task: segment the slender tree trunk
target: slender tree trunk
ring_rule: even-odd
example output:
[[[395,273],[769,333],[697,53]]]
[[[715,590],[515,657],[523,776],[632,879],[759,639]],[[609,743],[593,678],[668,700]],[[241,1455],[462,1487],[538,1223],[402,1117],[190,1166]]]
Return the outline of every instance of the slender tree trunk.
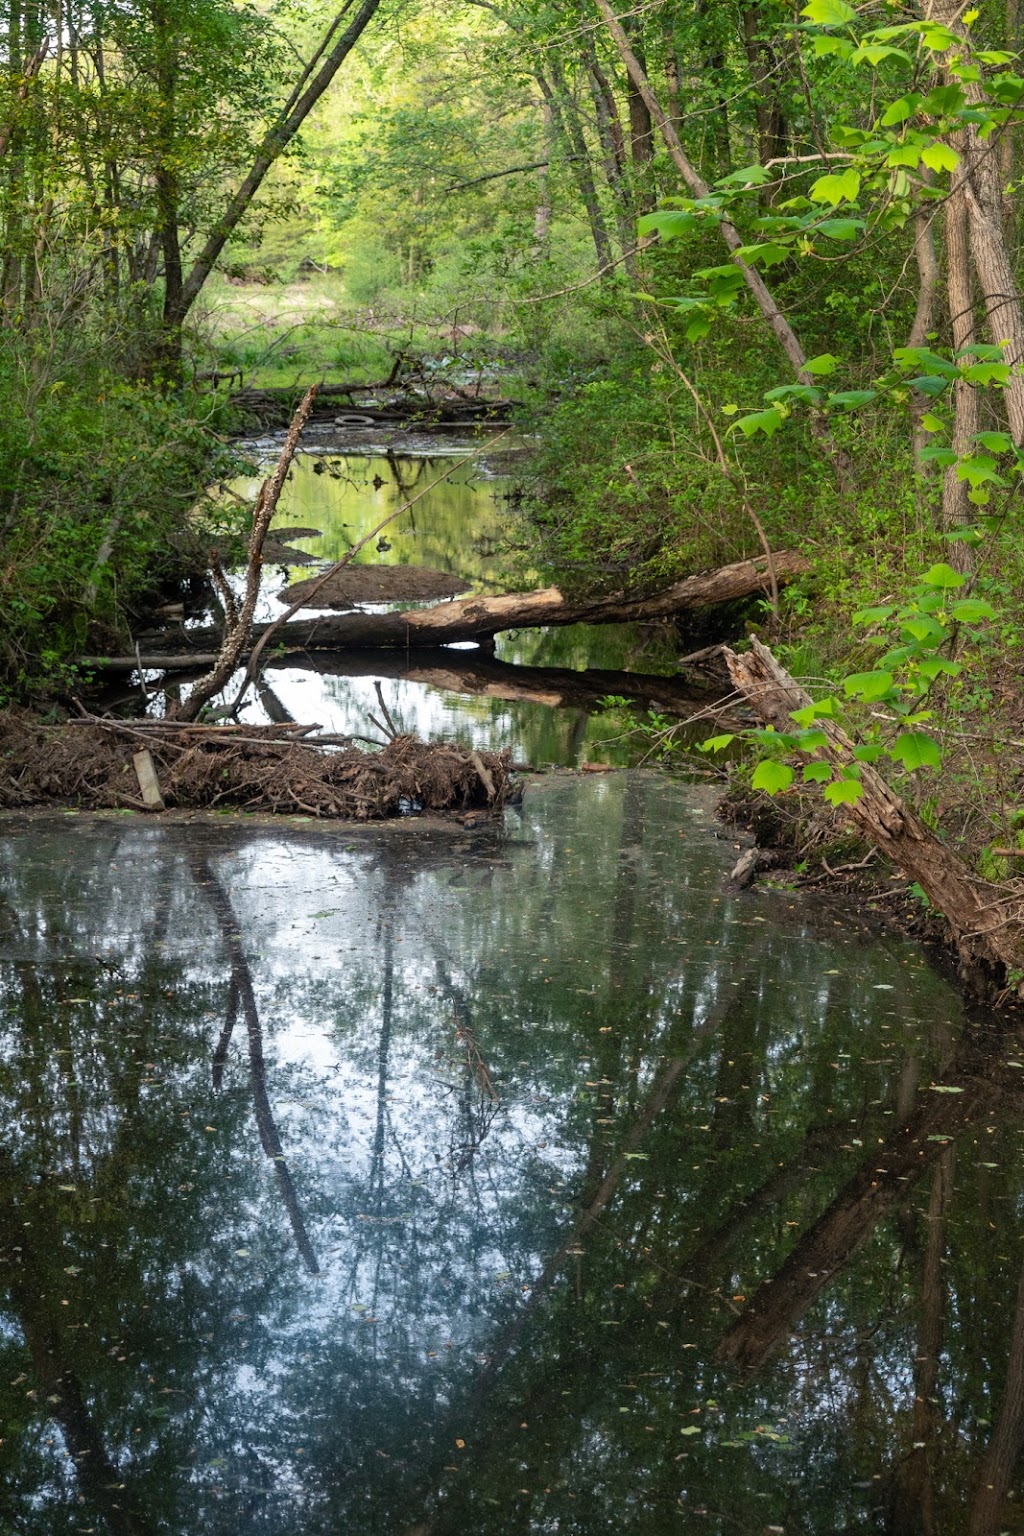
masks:
[[[169,323],[181,325],[196,300],[229,239],[260,189],[268,172],[295,137],[376,14],[383,0],[363,0],[348,27],[329,51],[317,50],[322,61],[314,71],[307,71],[272,128],[266,134],[247,174],[208,236],[202,249],[194,261],[181,291],[178,312],[168,317]]]
[[[538,71],[537,79],[551,113],[553,123],[570,153],[572,169],[588,219],[599,269],[610,266],[612,259],[611,245],[593,175],[589,152],[568,88],[564,72],[556,56],[551,61],[552,80],[548,81],[543,71]]]
[[[945,205],[946,280],[954,355],[975,341],[974,302],[971,270],[967,203],[958,179]],[[953,385],[954,425],[951,447],[960,457],[971,453],[979,426],[979,403],[976,387],[967,380],[959,379]],[[957,477],[955,464],[946,469],[943,482],[942,523],[945,531],[950,532],[973,522],[968,483]],[[971,563],[970,548],[958,542],[952,547],[951,556],[957,569],[968,570]]]

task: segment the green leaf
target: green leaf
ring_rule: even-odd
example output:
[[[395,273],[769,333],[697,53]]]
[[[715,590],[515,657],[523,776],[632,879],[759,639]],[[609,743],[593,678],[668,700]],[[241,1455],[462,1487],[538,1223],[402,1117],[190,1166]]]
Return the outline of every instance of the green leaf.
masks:
[[[831,353],[826,353],[807,360],[803,366],[803,371],[815,376],[833,374],[838,366],[838,360]]]
[[[938,657],[923,657],[917,664],[919,672],[930,681],[941,675],[958,676],[963,669],[961,664]]]
[[[892,616],[896,609],[891,605],[884,605],[865,608],[855,612],[851,621],[856,624],[870,624],[882,622]]]
[[[934,462],[942,468],[948,468],[957,462],[957,455],[955,451],[941,444],[927,444],[919,451],[919,457],[922,462]]]
[[[932,413],[928,412],[923,415],[921,419],[921,428],[929,433],[933,433],[944,430],[946,424]]]
[[[693,233],[700,228],[701,222],[690,211],[674,210],[660,210],[645,215],[639,219],[637,226],[639,236],[658,234],[663,240],[667,241]]]
[[[762,790],[769,795],[774,795],[787,789],[792,783],[795,777],[794,770],[787,765],[771,759],[765,759],[758,763],[754,771],[752,782],[753,788]]]
[[[760,185],[772,180],[772,172],[759,164],[753,164],[739,169],[716,181],[715,185],[724,187]]]
[[[938,173],[955,170],[961,160],[957,152],[947,145],[937,141],[922,151],[921,160],[928,167]]]
[[[965,598],[954,603],[950,611],[953,618],[960,622],[972,623],[984,620],[990,620],[996,618],[996,612],[992,605],[982,599],[972,598]]]
[[[876,397],[877,391],[871,389],[867,390],[854,390],[838,392],[828,397],[825,405],[832,407],[841,405],[845,410],[850,411],[868,403]]]
[[[886,165],[891,168],[903,166],[916,169],[922,155],[921,147],[914,144],[900,144],[893,148],[889,153],[886,160]]]
[[[753,266],[761,265],[768,268],[787,260],[792,254],[792,250],[773,241],[739,247],[733,253],[735,258]]]
[[[839,26],[848,25],[857,19],[857,11],[844,0],[809,0],[808,4],[799,13],[809,21],[824,26]]]
[[[937,374],[916,376],[908,381],[911,387],[931,397],[936,397],[945,390],[949,382],[948,378]]]
[[[783,420],[782,414],[776,409],[771,408],[767,410],[750,414],[738,418],[735,423],[748,439],[756,433],[761,430],[768,438],[772,437],[782,424]]]
[[[867,743],[854,748],[853,755],[858,762],[873,763],[883,754],[884,748],[878,743]]]
[[[899,125],[907,121],[915,115],[919,100],[918,95],[912,94],[903,97],[890,105],[881,118],[881,127],[887,127]]]
[[[855,200],[860,190],[861,178],[858,172],[852,168],[840,173],[831,173],[819,178],[812,184],[808,194],[812,201],[826,203],[834,207],[843,202]]]
[[[958,111],[965,101],[964,91],[957,85],[943,85],[931,90],[920,103],[920,111],[932,117],[948,116]]]
[[[813,55],[818,58],[831,55],[837,56],[845,60],[849,59],[854,51],[854,44],[846,38],[832,36],[824,34],[818,34],[812,38]]]
[[[844,804],[855,804],[864,792],[861,784],[852,779],[843,779],[829,784],[825,787],[824,794],[825,799],[833,806],[838,806]]]
[[[1010,366],[1004,362],[989,362],[970,365],[962,370],[963,377],[971,382],[981,385],[986,385],[990,383],[1005,383],[1010,375]]]
[[[985,448],[994,453],[1003,453],[1010,452],[1014,446],[1012,438],[1006,432],[982,432],[975,434],[975,440],[981,443]]]
[[[876,701],[886,696],[892,688],[894,683],[893,673],[886,671],[871,671],[849,675],[845,678],[843,684],[847,696],[860,698],[866,702]]]
[[[700,750],[707,752],[718,752],[723,750],[732,743],[735,738],[734,734],[726,733],[709,738],[700,743]]]
[[[920,578],[924,585],[944,590],[959,588],[965,584],[966,577],[945,563],[936,563]]]
[[[809,783],[824,783],[831,779],[832,773],[831,765],[824,762],[813,762],[805,765],[803,769],[803,781]]]
[[[691,342],[700,340],[710,333],[712,326],[711,320],[706,315],[701,315],[690,321],[685,330],[686,339]]]
[[[929,734],[920,731],[904,732],[898,737],[889,751],[890,758],[901,763],[907,771],[915,771],[923,767],[938,767],[941,762],[941,751],[937,743]]]
[[[809,726],[818,718],[834,718],[838,713],[838,701],[833,697],[826,697],[791,713],[790,718],[796,723],[802,726]]]
[[[801,384],[779,386],[766,392],[764,398],[769,401],[794,399],[807,404],[819,404],[823,397],[822,391],[813,386]]]
[[[850,58],[853,64],[867,63],[873,68],[887,59],[893,57],[898,58],[909,64],[912,63],[910,56],[903,50],[887,45],[872,43],[868,43],[857,48]]]
[[[995,461],[986,455],[974,455],[958,460],[956,467],[956,479],[968,482],[974,491],[988,482],[999,486],[1005,484],[995,468]]]
[[[850,218],[830,218],[824,220],[815,226],[813,232],[838,241],[849,241],[854,239],[860,231],[865,228],[865,220]]]

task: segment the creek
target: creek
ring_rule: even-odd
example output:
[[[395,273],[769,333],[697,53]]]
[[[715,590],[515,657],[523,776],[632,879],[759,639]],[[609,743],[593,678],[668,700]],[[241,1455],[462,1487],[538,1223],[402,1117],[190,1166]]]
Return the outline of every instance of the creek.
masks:
[[[537,764],[576,765],[583,760],[622,765],[636,752],[597,701],[630,688],[625,672],[642,674],[648,683],[641,700],[681,712],[700,707],[700,697],[673,678],[680,645],[664,625],[579,625],[498,636],[494,657],[472,645],[450,647],[431,657],[369,652],[279,659],[264,674],[273,698],[254,698],[241,718],[256,722],[273,718],[277,703],[302,721],[316,721],[332,733],[366,734],[368,713],[380,713],[373,683],[381,682],[395,724],[426,739],[452,737],[475,747],[509,748],[517,759]],[[293,539],[299,558],[334,561],[412,496],[430,490],[356,557],[358,567],[409,565],[430,567],[465,580],[476,593],[505,591],[518,525],[508,500],[512,484],[503,461],[461,462],[435,440],[411,453],[406,434],[395,434],[397,453],[356,440],[355,448],[339,446],[338,434],[314,427],[295,460],[272,529],[317,529],[320,537]],[[315,574],[315,566],[282,564],[268,567],[258,619],[271,620],[283,611],[277,595],[291,582]],[[276,454],[280,439],[269,438],[252,445],[257,454]],[[235,492],[254,499],[259,480],[237,481]],[[536,585],[535,574],[524,572],[521,586]],[[303,609],[302,618],[323,610]]]
[[[970,1017],[914,946],[862,930],[846,912],[789,891],[728,893],[734,846],[717,831],[712,790],[637,772],[542,780],[499,831],[452,838],[409,822],[359,831],[305,821],[164,823],[117,815],[6,819],[2,828],[0,1278],[1,1529],[32,1536],[85,1532],[289,1536],[629,1531],[986,1533],[1006,1529],[1021,1437],[1024,1063],[1015,1043]],[[979,1483],[997,1487],[997,1504],[968,1527]]]

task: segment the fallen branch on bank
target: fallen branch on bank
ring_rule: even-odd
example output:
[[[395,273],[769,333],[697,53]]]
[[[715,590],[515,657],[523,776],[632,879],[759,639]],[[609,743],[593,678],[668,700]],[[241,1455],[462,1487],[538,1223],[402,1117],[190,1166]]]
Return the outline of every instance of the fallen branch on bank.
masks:
[[[762,556],[685,578],[659,593],[640,598],[619,596],[567,599],[557,587],[493,596],[473,596],[422,609],[379,613],[354,612],[307,620],[275,621],[273,640],[278,648],[314,651],[386,648],[431,649],[461,641],[489,640],[503,631],[581,623],[647,622],[752,597],[770,590],[769,562]],[[810,562],[792,550],[773,553],[772,564],[779,585],[810,570]],[[85,658],[79,664],[96,670],[132,670],[132,657]],[[199,653],[209,653],[218,640],[216,630],[191,630],[188,637]],[[174,657],[163,651],[156,667],[169,670]],[[252,637],[257,643],[271,626],[253,625]],[[188,652],[181,653],[181,665],[189,661]],[[143,655],[143,666],[151,665]]]
[[[947,921],[965,972],[1003,984],[1024,966],[1024,887],[1018,893],[975,876],[959,856],[943,844],[912,808],[904,803],[873,767],[854,758],[854,743],[834,721],[820,716],[814,723],[827,737],[827,746],[813,755],[842,769],[857,763],[862,794],[855,803],[841,807],[844,815],[858,832],[922,889],[937,912]],[[793,731],[792,713],[808,707],[813,701],[763,644],[754,639],[748,654],[725,653],[733,683],[764,722],[781,732]]]
[[[194,810],[231,807],[253,811],[291,813],[366,821],[419,812],[446,814],[498,812],[516,792],[508,753],[470,752],[448,743],[429,744],[398,734],[379,751],[364,752],[338,738],[306,738],[309,727],[203,726],[136,720],[85,719],[47,726],[26,715],[0,715],[0,809],[23,809],[54,802],[88,809],[145,808],[134,758],[142,745],[151,759],[161,797],[168,807]]]

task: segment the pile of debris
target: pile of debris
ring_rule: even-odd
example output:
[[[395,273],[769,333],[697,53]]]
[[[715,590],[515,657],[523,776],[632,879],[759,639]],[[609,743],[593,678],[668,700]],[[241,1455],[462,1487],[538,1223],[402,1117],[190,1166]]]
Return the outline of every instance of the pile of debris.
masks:
[[[151,720],[120,721],[94,717],[47,725],[32,716],[9,712],[0,715],[0,809],[19,809],[53,803],[84,808],[189,809],[232,808],[367,821],[423,812],[453,816],[471,812],[496,814],[519,794],[507,753],[476,752],[448,743],[427,744],[402,733],[378,750],[360,751],[346,737],[308,737],[313,727],[197,724]]]

